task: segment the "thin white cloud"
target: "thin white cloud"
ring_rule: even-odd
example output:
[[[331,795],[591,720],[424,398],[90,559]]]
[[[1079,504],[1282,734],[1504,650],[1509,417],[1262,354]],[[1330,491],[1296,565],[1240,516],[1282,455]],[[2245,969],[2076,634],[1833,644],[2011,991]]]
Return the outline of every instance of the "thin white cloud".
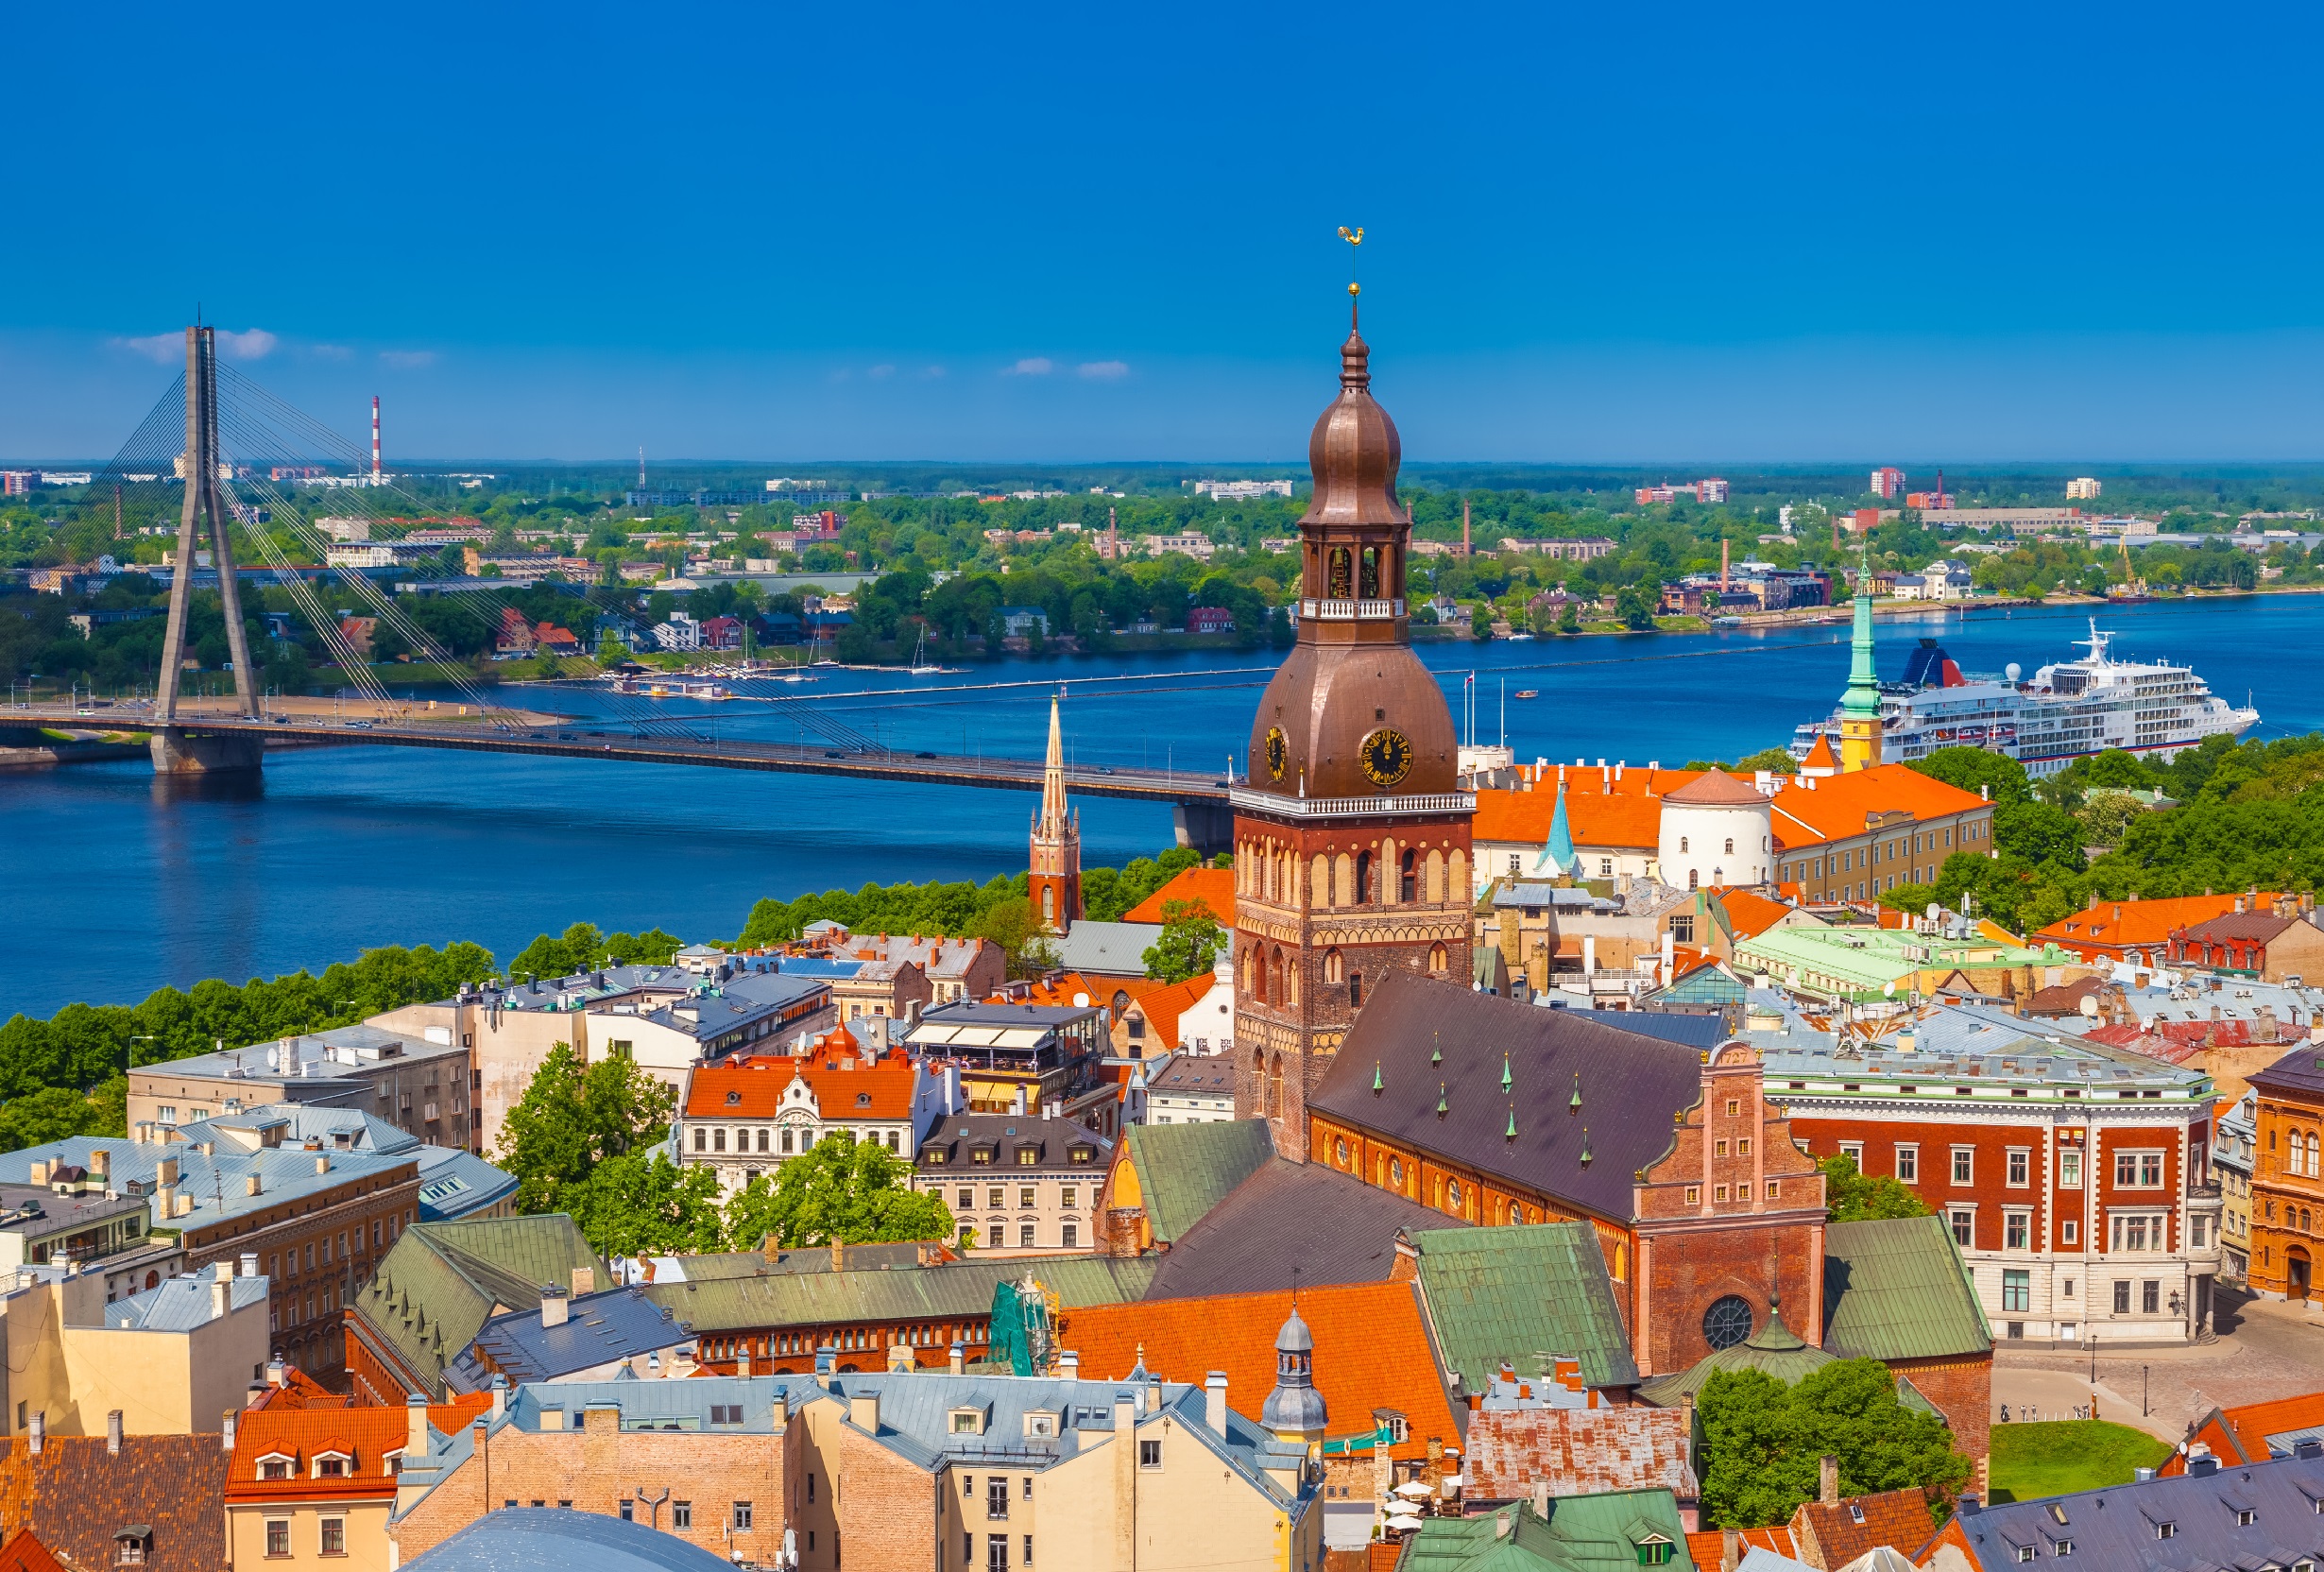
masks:
[[[117,337],[111,340],[112,344],[162,365],[183,362],[184,339],[182,333],[162,333],[142,337]]]
[[[897,368],[893,364],[884,363],[869,367],[866,375],[875,380],[882,380],[893,376]]]
[[[390,368],[409,370],[425,368],[435,364],[438,358],[436,351],[427,350],[409,351],[400,350],[382,350],[378,358]]]
[[[943,378],[947,375],[947,368],[939,364],[925,367],[919,374],[922,378],[931,380]]]
[[[231,358],[248,361],[263,359],[279,346],[278,336],[265,330],[254,329],[239,332],[218,329],[215,335],[219,350]]]
[[[1077,369],[1080,376],[1086,379],[1102,380],[1114,380],[1126,376],[1130,369],[1124,362],[1118,360],[1082,363]]]
[[[1054,368],[1054,363],[1047,357],[1033,357],[1018,360],[1014,366],[1004,369],[1002,375],[1017,375],[1041,376],[1050,374]]]
[[[312,346],[309,352],[316,358],[330,361],[342,362],[351,358],[352,350],[346,346],[326,343]]]

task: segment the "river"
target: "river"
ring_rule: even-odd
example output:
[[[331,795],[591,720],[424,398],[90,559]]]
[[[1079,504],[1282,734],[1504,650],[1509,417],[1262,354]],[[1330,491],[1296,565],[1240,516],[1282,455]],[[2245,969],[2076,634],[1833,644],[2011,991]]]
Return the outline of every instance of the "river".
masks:
[[[0,1013],[47,1014],[69,1001],[132,1002],[159,986],[318,967],[373,946],[476,939],[505,962],[537,933],[586,919],[608,931],[659,926],[691,940],[733,936],[756,899],[878,880],[985,878],[1023,868],[1034,795],[753,773],[355,746],[275,755],[257,782],[231,787],[162,783],[138,763],[0,774],[0,822],[15,939],[0,950]],[[1535,700],[1506,700],[1507,737],[1521,758],[1682,761],[1773,746],[1837,700],[1848,666],[1845,628],[1423,644],[1458,713],[1463,677],[1478,673],[1478,741],[1500,734],[1503,690],[1538,689]],[[760,690],[799,695],[894,746],[1039,757],[1050,691],[1064,682],[1067,741],[1078,764],[1171,764],[1215,777],[1246,743],[1251,711],[1276,657],[1265,651],[1017,660],[937,677],[824,670],[816,683]],[[2103,611],[2118,657],[2189,663],[2224,697],[2259,706],[2262,736],[2324,729],[2324,692],[2298,655],[2324,627],[2324,597],[2301,594],[2155,604]],[[1990,671],[2075,657],[2088,612],[2041,608],[1881,620],[1880,669],[1896,677],[1914,639],[1936,632],[1964,669]],[[1167,807],[1093,799],[1081,804],[1085,864],[1114,865],[1171,844]],[[778,706],[661,701],[655,708],[733,736],[792,737],[795,724]],[[601,690],[521,690],[573,713],[613,714]]]

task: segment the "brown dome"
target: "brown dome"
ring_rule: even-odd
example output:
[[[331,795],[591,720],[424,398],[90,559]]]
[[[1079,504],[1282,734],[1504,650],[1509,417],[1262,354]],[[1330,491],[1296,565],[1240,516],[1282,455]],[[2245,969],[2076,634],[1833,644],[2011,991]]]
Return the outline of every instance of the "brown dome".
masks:
[[[1270,683],[1255,717],[1247,756],[1247,778],[1253,787],[1297,796],[1331,798],[1452,793],[1457,790],[1457,739],[1444,691],[1408,645],[1397,644],[1335,645],[1303,643],[1294,649]],[[1383,785],[1366,776],[1360,758],[1364,740],[1384,727],[1399,733],[1410,744],[1410,767],[1401,779]],[[1278,780],[1270,767],[1269,734],[1279,727],[1284,735],[1284,768]]]
[[[1342,347],[1341,395],[1321,414],[1310,436],[1310,463],[1315,493],[1301,524],[1401,524],[1406,517],[1395,497],[1395,482],[1400,461],[1400,441],[1394,423],[1369,393],[1368,347],[1354,327]]]

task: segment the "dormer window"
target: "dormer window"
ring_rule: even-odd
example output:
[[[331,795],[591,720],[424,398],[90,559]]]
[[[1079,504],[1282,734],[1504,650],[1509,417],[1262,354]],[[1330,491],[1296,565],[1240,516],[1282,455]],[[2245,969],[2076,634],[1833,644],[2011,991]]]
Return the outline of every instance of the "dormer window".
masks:
[[[858,1108],[870,1108],[872,1102],[872,1097],[867,1091],[857,1095],[855,1102]]]
[[[983,1433],[983,1411],[980,1409],[959,1409],[948,1411],[948,1427],[950,1435],[978,1436]]]
[[[990,1146],[980,1146],[972,1149],[972,1162],[976,1164],[990,1164],[995,1160],[996,1149]]]
[[[1636,1564],[1643,1566],[1659,1566],[1670,1564],[1675,1561],[1675,1542],[1658,1533],[1634,1542]]]
[[[1093,1160],[1095,1153],[1092,1147],[1085,1145],[1076,1145],[1069,1149],[1068,1155],[1071,1162],[1078,1164],[1085,1164]]]
[[[316,1455],[313,1464],[313,1477],[316,1478],[343,1478],[349,1477],[352,1461],[349,1454],[338,1452],[324,1452]]]
[[[258,1462],[258,1478],[262,1480],[286,1480],[292,1477],[293,1458],[281,1454],[269,1454],[261,1458]]]
[[[1019,1166],[1036,1166],[1039,1159],[1039,1150],[1033,1146],[1020,1146],[1016,1151],[1017,1161]]]
[[[1053,1412],[1039,1410],[1028,1410],[1024,1416],[1024,1434],[1029,1439],[1053,1439],[1057,1436],[1059,1416]]]
[[[948,1153],[946,1148],[938,1147],[931,1147],[922,1151],[920,1157],[921,1161],[931,1166],[940,1166],[948,1163]]]

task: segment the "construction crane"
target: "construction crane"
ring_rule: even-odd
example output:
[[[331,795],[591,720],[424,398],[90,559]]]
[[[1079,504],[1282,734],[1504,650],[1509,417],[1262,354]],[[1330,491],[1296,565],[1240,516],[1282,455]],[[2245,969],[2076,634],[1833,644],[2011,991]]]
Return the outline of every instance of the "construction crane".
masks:
[[[2115,599],[2145,599],[2147,592],[2144,580],[2136,574],[2127,547],[2127,536],[2118,538],[2118,552],[2121,559],[2122,576],[2120,584],[2109,588],[2109,597]]]

